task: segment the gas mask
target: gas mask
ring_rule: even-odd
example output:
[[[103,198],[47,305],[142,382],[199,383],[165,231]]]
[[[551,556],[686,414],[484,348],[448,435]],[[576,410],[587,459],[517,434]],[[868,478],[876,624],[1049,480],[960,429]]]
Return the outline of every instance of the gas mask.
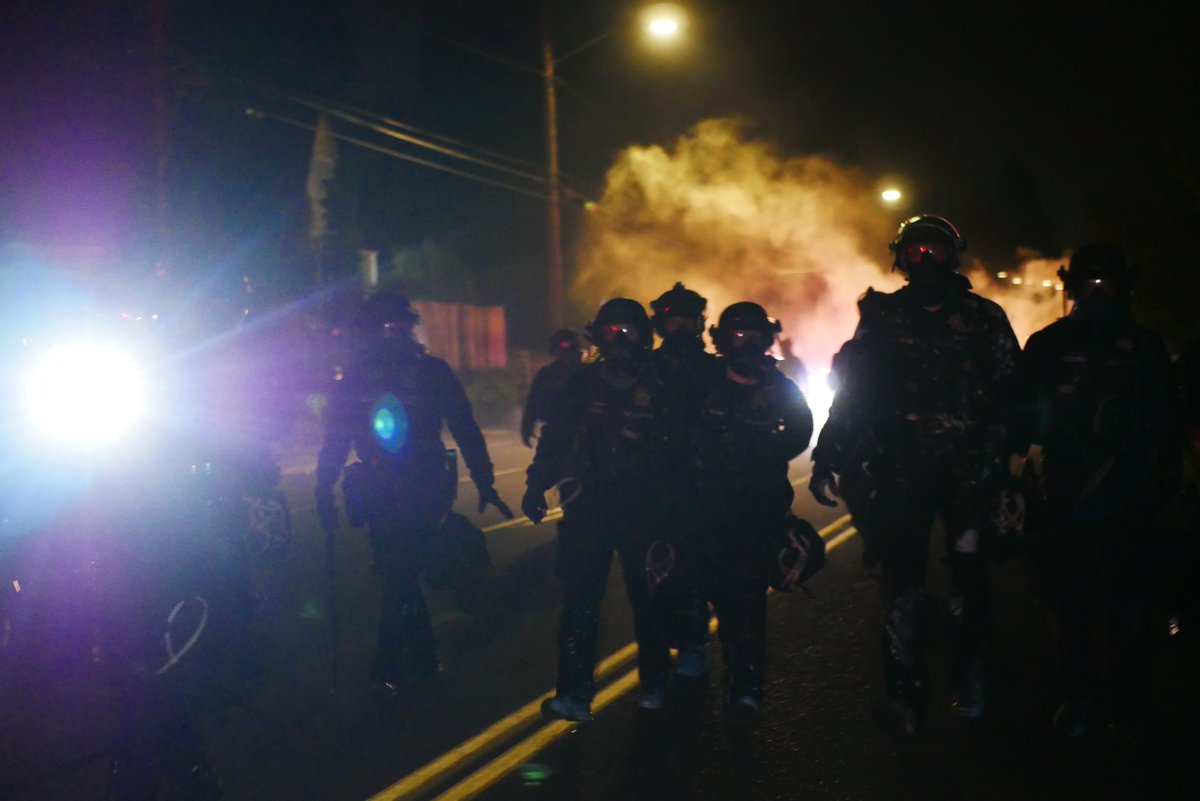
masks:
[[[749,377],[764,365],[769,357],[765,353],[770,346],[772,337],[760,330],[739,330],[735,329],[729,335],[729,341],[728,348],[724,355],[731,369],[745,377]]]
[[[601,354],[606,361],[619,363],[631,363],[645,350],[645,345],[642,341],[637,325],[631,322],[617,321],[612,321],[599,326],[599,341],[597,345]]]
[[[944,243],[933,241],[920,241],[906,245],[898,253],[897,265],[905,274],[919,302],[924,306],[938,305],[946,300],[952,285],[950,278],[954,272],[954,265],[951,247]]]
[[[1130,314],[1129,294],[1118,282],[1108,278],[1093,278],[1079,280],[1072,292],[1078,314],[1088,319],[1104,322],[1125,320]]]

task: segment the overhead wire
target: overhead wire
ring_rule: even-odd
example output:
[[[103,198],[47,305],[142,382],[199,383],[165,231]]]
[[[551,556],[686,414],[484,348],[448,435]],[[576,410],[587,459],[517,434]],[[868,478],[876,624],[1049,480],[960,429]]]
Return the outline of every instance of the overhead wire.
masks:
[[[307,99],[277,90],[266,90],[271,93],[303,106],[325,113],[342,120],[368,129],[385,136],[428,149],[446,156],[466,161],[477,165],[538,183],[545,183],[547,179],[544,175],[520,170],[466,153],[461,150],[440,145],[386,125],[378,124],[329,104]]]
[[[545,193],[483,176],[379,145],[354,137],[330,131],[330,135],[334,138],[376,152],[488,185],[543,200],[549,199]],[[251,107],[245,110],[250,117],[267,118],[296,127],[316,132],[317,128],[315,124],[304,122],[278,113]]]
[[[335,109],[342,112],[374,119],[383,124],[389,126],[466,150],[474,150],[489,157],[531,170],[540,169],[535,165],[513,156],[488,149],[460,139],[435,132],[347,103],[336,103],[325,98],[303,92],[287,91],[244,78],[227,76],[233,82],[263,93],[320,109]]]
[[[492,170],[543,185],[549,183],[546,175],[529,171],[537,168],[519,159],[492,151],[406,123],[368,110],[337,104],[314,96],[285,91],[240,78],[230,78],[234,82],[305,107],[328,114],[344,122],[366,128],[381,135]],[[595,193],[581,191],[572,186],[580,180],[569,174],[560,174],[560,188],[565,195],[583,201],[590,201]],[[437,163],[414,157],[408,157],[410,162],[441,169]],[[400,157],[400,151],[373,146],[367,149]],[[466,152],[462,148],[470,148],[486,154],[492,158],[482,158]],[[512,184],[486,179],[491,185],[511,188]],[[444,171],[465,176],[474,174],[445,167]],[[497,159],[524,167],[520,169],[499,163]],[[456,147],[448,147],[429,140],[439,139]],[[366,146],[365,142],[347,137],[348,141]],[[543,195],[525,190],[524,194]],[[256,113],[268,114],[260,109],[256,109]]]

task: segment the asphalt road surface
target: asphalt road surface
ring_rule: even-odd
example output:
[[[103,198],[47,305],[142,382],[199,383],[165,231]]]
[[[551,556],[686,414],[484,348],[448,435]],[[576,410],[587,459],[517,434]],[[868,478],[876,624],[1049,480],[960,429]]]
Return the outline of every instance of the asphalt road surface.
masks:
[[[457,507],[487,531],[494,569],[479,585],[459,594],[429,593],[444,673],[388,699],[368,684],[379,602],[365,531],[343,527],[336,544],[337,676],[331,683],[330,599],[324,537],[317,524],[312,496],[313,452],[300,448],[285,463],[284,487],[293,512],[294,538],[285,553],[253,566],[269,656],[267,673],[235,704],[205,715],[201,731],[230,801],[273,799],[628,799],[1017,799],[1197,798],[1199,636],[1187,627],[1172,637],[1164,619],[1153,645],[1156,657],[1151,723],[1135,737],[1062,740],[1049,732],[1053,708],[1048,621],[1025,566],[1016,560],[994,567],[996,628],[991,656],[993,691],[989,713],[982,721],[964,722],[949,715],[945,671],[950,655],[944,613],[946,585],[936,546],[931,549],[933,704],[927,729],[914,738],[898,741],[877,726],[874,709],[882,694],[879,635],[881,609],[877,579],[860,568],[860,544],[843,510],[818,508],[804,492],[810,467],[806,455],[792,463],[798,513],[822,529],[831,550],[827,568],[809,583],[810,593],[772,594],[769,600],[770,672],[764,716],[756,725],[739,725],[725,716],[717,637],[711,637],[708,679],[673,686],[667,708],[655,714],[637,711],[631,617],[614,564],[602,625],[596,722],[582,726],[543,720],[536,710],[554,684],[559,587],[553,576],[554,525],[475,514],[476,492],[464,475]],[[105,762],[99,758],[112,731],[113,700],[85,683],[65,682],[1,702],[0,785],[13,799],[102,798]],[[501,496],[516,509],[531,453],[511,431],[486,431]]]

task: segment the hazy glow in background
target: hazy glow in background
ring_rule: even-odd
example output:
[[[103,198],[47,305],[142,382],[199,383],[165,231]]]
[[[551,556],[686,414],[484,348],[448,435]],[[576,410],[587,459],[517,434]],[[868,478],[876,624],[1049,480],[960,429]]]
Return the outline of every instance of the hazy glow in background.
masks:
[[[760,303],[784,325],[780,343],[800,360],[812,381],[820,382],[841,344],[851,337],[858,320],[857,300],[869,287],[888,292],[902,287],[903,277],[892,271],[888,244],[904,214],[881,204],[877,180],[853,168],[840,166],[821,156],[781,157],[769,143],[749,139],[739,121],[724,119],[703,121],[669,147],[636,145],[621,152],[608,172],[605,193],[588,214],[571,296],[591,310],[606,298],[622,295],[647,303],[679,281],[708,298],[708,322],[713,325],[726,305],[746,299]],[[1020,253],[1022,283],[998,282],[967,251],[964,271],[980,293],[1002,304],[1021,342],[1062,314],[1062,293],[1044,285],[1066,258],[1046,259],[1035,253]],[[817,415],[827,398],[810,397]],[[814,385],[810,395],[829,395]]]

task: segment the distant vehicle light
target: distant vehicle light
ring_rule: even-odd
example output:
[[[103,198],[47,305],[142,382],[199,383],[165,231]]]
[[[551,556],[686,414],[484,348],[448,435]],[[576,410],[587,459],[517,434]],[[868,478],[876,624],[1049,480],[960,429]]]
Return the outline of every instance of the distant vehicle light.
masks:
[[[140,368],[128,354],[116,348],[100,344],[80,343],[57,346],[48,351],[36,365],[30,375],[27,389],[30,415],[38,431],[44,436],[60,444],[89,448],[110,444],[121,437],[142,416],[146,406],[146,390]]]

